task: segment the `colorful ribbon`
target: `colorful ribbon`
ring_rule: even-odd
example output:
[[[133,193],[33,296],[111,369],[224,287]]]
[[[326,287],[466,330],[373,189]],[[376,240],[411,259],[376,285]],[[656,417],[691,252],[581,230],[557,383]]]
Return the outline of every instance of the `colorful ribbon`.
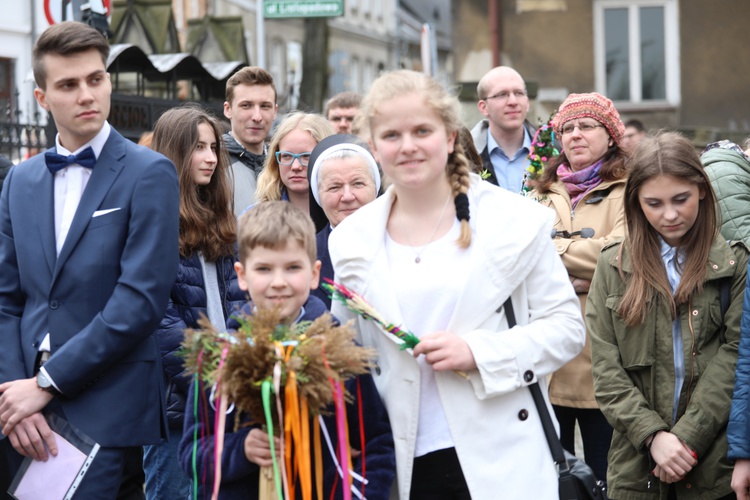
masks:
[[[198,492],[197,454],[198,446],[198,425],[194,426],[193,435],[192,464],[193,500],[197,500]],[[201,393],[199,373],[202,365],[203,351],[201,350],[198,355],[198,370],[194,375],[194,393],[193,416],[195,422],[199,422],[198,405]]]
[[[222,351],[221,357],[217,371],[218,373],[216,384],[216,390],[220,395],[220,404],[215,414],[215,421],[214,436],[215,440],[214,449],[214,482],[212,496],[212,500],[217,500],[220,488],[221,476],[221,457],[223,449],[226,414],[228,403],[228,397],[221,389],[221,376],[220,374],[228,353],[228,346],[225,345]]]
[[[266,422],[266,425],[269,437],[271,454],[273,458],[273,467],[277,498],[280,499],[284,498],[282,495],[282,490],[281,483],[276,455],[274,440],[273,421],[271,410],[271,402],[270,404],[272,383],[268,380],[264,380],[261,385],[261,390],[262,400]]]
[[[387,332],[399,338],[402,342],[401,349],[404,350],[408,348],[412,349],[418,344],[420,340],[417,336],[410,332],[402,329],[398,326],[385,320],[362,296],[343,285],[335,282],[327,278],[324,278],[325,283],[320,284],[332,300],[337,300],[341,302],[351,311],[361,316],[365,319],[372,320]]]

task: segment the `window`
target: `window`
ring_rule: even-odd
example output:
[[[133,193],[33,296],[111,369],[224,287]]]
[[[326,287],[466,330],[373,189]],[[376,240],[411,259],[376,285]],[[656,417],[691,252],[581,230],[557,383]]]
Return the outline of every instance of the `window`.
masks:
[[[302,44],[298,42],[290,41],[286,45],[286,64],[287,78],[286,80],[288,88],[289,96],[287,109],[296,109],[299,104],[299,92],[302,79]]]
[[[329,53],[328,62],[328,66],[330,69],[328,79],[328,91],[330,96],[348,89],[346,85],[348,76],[348,56],[346,52],[341,50],[334,50]]]
[[[362,91],[365,92],[369,89],[370,85],[375,78],[375,68],[373,62],[367,58],[363,69],[362,86]]]
[[[275,38],[271,40],[270,49],[270,61],[268,61],[268,68],[280,93],[284,93],[285,82],[287,81],[286,68],[286,56],[287,48],[283,40],[279,38]]]
[[[361,92],[361,66],[359,58],[355,56],[351,60],[349,80],[349,90],[356,92]]]
[[[594,0],[594,19],[596,88],[616,102],[680,104],[677,0]]]
[[[375,15],[379,21],[382,21],[383,17],[383,6],[384,2],[381,0],[375,0],[374,3],[374,11]]]

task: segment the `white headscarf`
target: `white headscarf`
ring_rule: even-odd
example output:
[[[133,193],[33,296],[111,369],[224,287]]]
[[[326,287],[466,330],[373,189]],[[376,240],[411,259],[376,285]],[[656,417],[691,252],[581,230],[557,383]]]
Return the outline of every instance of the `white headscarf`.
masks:
[[[312,165],[310,180],[310,185],[312,193],[317,203],[322,207],[318,187],[318,179],[319,171],[325,161],[331,157],[335,153],[341,151],[352,151],[364,159],[370,168],[376,189],[376,193],[380,192],[381,182],[380,174],[377,163],[371,153],[364,148],[354,143],[345,142],[332,145],[319,154]]]

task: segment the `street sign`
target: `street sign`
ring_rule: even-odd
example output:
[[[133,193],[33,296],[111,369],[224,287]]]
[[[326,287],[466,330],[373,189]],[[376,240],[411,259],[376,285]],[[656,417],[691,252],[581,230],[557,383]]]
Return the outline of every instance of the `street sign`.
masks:
[[[307,17],[334,17],[344,15],[344,0],[264,0],[264,14],[265,18],[284,18]]]

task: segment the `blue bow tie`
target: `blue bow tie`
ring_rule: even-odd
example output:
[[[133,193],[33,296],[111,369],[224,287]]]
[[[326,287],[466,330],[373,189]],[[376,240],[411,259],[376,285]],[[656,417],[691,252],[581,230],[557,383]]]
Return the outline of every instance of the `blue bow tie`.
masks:
[[[53,174],[72,164],[78,164],[86,168],[93,168],[97,160],[92,147],[89,146],[77,155],[71,155],[67,156],[61,155],[53,151],[49,151],[45,152],[45,159],[47,167],[52,174]]]

